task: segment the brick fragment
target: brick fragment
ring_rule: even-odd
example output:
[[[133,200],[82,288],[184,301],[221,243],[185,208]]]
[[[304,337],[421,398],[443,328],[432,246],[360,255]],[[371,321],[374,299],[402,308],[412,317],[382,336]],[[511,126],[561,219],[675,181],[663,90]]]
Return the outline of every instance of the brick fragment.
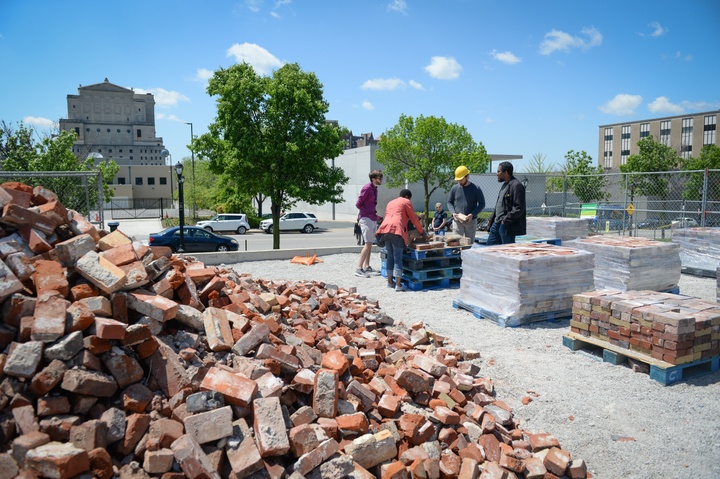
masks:
[[[40,446],[32,450],[28,451],[25,461],[27,466],[43,477],[49,477],[59,479],[68,479],[87,471],[90,470],[90,462],[86,451],[75,446],[71,443],[50,442],[50,443]]]
[[[100,257],[96,252],[90,251],[77,261],[75,267],[76,271],[86,279],[104,292],[110,294],[120,290],[125,285],[126,279],[126,274],[119,268],[104,258]]]
[[[290,444],[286,430],[279,398],[270,398],[254,399],[253,404],[254,429],[259,450],[262,457],[275,456],[281,456],[288,452],[290,448]]]
[[[220,479],[220,476],[213,466],[208,457],[197,442],[191,436],[186,434],[174,441],[171,446],[175,459],[179,464],[187,479]]]
[[[185,418],[184,423],[186,433],[191,435],[199,444],[203,444],[231,436],[233,432],[232,422],[233,414],[230,405],[205,412],[194,414]]]

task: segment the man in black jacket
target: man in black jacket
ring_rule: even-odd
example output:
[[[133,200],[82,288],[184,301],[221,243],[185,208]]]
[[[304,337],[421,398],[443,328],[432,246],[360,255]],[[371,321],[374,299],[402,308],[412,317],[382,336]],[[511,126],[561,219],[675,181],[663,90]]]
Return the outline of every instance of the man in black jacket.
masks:
[[[526,235],[526,214],[525,189],[522,183],[513,176],[513,165],[509,162],[502,162],[498,165],[497,174],[498,182],[504,183],[498,195],[494,212],[489,221],[489,235],[486,245],[494,245],[514,243],[516,235]]]

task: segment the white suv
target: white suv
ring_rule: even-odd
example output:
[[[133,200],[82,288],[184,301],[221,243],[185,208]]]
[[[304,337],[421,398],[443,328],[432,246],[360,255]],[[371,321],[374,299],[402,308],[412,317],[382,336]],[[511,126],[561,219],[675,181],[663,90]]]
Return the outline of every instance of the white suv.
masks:
[[[240,235],[245,234],[250,227],[245,214],[219,214],[209,220],[197,222],[197,226],[212,232],[215,231],[233,231]]]
[[[317,226],[318,221],[316,217],[313,213],[301,212],[289,212],[279,218],[280,231],[297,230],[306,233],[312,233]],[[273,219],[265,219],[260,224],[260,228],[269,234],[273,231]]]

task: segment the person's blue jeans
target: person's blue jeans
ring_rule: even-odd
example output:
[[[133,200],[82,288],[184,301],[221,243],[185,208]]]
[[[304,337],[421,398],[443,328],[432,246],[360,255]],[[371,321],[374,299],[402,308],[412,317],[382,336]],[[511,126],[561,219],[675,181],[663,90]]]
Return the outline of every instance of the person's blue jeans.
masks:
[[[508,244],[515,243],[515,236],[507,233],[507,226],[497,222],[494,222],[489,230],[489,235],[486,244],[488,246],[493,245]]]
[[[385,239],[385,246],[387,254],[386,261],[386,269],[388,276],[388,282],[391,282],[393,276],[396,278],[402,276],[402,255],[405,248],[405,243],[403,238],[398,235],[390,233],[386,233],[384,237]]]

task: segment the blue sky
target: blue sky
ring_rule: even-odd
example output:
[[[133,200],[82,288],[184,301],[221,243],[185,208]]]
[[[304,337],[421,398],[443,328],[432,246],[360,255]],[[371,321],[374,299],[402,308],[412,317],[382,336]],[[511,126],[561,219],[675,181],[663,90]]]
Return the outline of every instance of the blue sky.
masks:
[[[77,94],[78,86],[102,82],[105,78],[118,85],[156,94],[156,130],[175,160],[189,155],[190,121],[197,136],[215,119],[215,101],[206,94],[207,79],[215,70],[244,60],[265,74],[287,62],[298,63],[303,70],[314,72],[323,84],[330,109],[328,116],[357,134],[371,132],[377,137],[397,123],[401,114],[445,117],[448,122],[462,125],[493,154],[520,154],[526,161],[515,163],[518,170],[537,153],[545,155],[547,164],[563,165],[567,150],[585,150],[596,162],[599,125],[720,109],[720,0],[615,0],[595,1],[525,0],[250,0],[224,1],[156,0],[113,2],[70,0],[0,0],[0,120],[32,124],[40,131],[50,131],[52,123],[67,116],[66,95]]]

